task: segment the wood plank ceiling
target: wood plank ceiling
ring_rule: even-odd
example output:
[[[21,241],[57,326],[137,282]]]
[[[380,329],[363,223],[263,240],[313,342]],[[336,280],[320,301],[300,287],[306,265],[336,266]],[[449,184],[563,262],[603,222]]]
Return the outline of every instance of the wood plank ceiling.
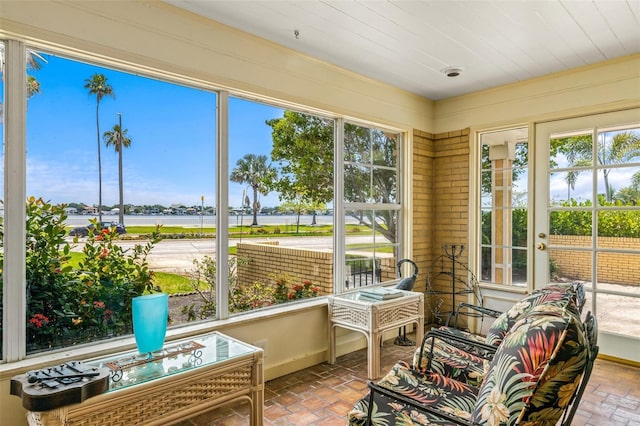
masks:
[[[345,0],[340,1],[280,0],[214,0],[164,0],[171,4],[263,38],[319,59],[434,100],[460,95],[640,52],[640,0],[590,0],[477,1]],[[456,78],[447,77],[443,70],[451,67],[460,68],[463,72]]]

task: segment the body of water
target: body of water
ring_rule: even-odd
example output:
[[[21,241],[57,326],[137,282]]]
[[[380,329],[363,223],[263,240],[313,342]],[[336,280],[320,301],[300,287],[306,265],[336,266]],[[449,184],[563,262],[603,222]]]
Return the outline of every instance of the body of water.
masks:
[[[153,226],[158,225],[195,227],[215,227],[216,221],[216,215],[159,215],[124,215],[124,222],[125,226]],[[258,225],[276,225],[288,227],[291,226],[296,227],[297,216],[293,215],[258,215]],[[88,225],[90,219],[97,219],[97,216],[89,215],[69,215],[66,222],[70,226],[81,226]],[[250,226],[253,220],[252,215],[229,215],[229,226]],[[333,224],[333,215],[316,215],[316,223],[319,225],[329,225]],[[301,215],[299,219],[301,225],[311,225],[312,221],[312,215]],[[102,221],[109,221],[118,222],[118,215],[102,214]],[[353,218],[346,218],[347,224],[358,224],[357,220]]]

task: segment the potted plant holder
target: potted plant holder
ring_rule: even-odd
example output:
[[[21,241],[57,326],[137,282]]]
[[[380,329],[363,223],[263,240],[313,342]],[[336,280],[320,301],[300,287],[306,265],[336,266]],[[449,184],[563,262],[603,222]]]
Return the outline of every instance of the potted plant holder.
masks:
[[[139,353],[148,353],[158,351],[163,348],[167,328],[168,308],[168,294],[164,293],[153,293],[132,298],[133,330]]]

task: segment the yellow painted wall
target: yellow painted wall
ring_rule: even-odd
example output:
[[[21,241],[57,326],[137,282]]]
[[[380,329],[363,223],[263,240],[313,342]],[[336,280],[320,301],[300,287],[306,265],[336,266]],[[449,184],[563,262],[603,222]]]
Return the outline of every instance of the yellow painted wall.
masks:
[[[640,54],[613,60],[478,92],[463,96],[436,101],[433,132],[440,133],[469,127],[474,129],[505,125],[553,120],[627,108],[640,105]]]

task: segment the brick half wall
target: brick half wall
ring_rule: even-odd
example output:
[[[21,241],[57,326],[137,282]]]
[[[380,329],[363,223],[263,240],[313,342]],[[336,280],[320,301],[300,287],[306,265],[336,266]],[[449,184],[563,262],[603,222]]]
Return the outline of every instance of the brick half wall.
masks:
[[[640,286],[640,255],[617,252],[600,252],[598,256],[598,281],[603,283]],[[587,281],[592,281],[592,256],[591,251],[584,251],[565,249],[551,249],[549,254],[551,260],[555,265],[557,269],[555,273],[558,277]],[[640,239],[633,238],[598,237],[598,243],[600,247],[609,249],[640,250]],[[590,236],[570,236],[550,235],[549,243],[553,246],[584,248],[592,248],[592,241]]]
[[[328,295],[333,293],[333,253],[328,250],[317,250],[288,247],[281,247],[277,241],[255,243],[237,243],[237,257],[247,259],[247,263],[239,264],[237,270],[239,283],[245,283],[262,282],[269,281],[270,277],[286,273],[291,279],[291,283],[301,284],[304,280],[309,280],[320,289],[320,295]],[[394,259],[381,258],[382,282],[396,278]]]

